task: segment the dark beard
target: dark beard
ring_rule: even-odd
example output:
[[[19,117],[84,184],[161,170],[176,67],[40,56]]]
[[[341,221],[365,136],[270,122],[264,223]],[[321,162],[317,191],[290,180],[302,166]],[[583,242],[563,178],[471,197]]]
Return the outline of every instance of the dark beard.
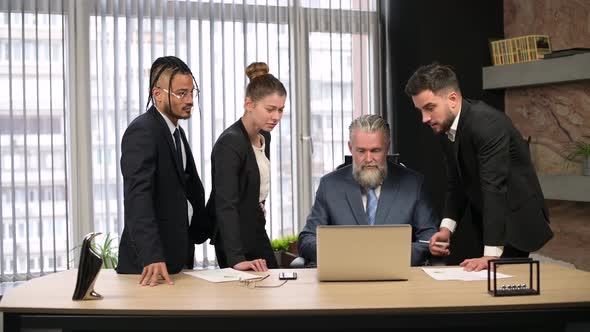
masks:
[[[454,116],[453,115],[450,110],[448,111],[450,115],[441,125],[442,130],[441,131],[439,134],[446,134],[450,129],[456,117]]]

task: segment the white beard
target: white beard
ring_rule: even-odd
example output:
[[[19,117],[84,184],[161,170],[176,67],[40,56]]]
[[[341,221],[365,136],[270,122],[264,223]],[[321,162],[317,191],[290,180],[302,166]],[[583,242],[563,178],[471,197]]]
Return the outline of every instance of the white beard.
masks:
[[[353,162],[353,177],[361,187],[366,188],[374,188],[382,184],[387,175],[387,167],[381,167],[377,165],[377,169],[368,169],[363,166],[360,167]],[[370,165],[375,165],[374,163]]]

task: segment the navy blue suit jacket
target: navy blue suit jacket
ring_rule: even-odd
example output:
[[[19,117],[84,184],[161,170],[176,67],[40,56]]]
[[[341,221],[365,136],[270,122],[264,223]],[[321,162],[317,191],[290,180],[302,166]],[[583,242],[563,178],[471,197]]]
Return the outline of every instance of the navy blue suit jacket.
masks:
[[[412,228],[412,257],[411,262],[413,266],[422,265],[429,256],[428,245],[416,242],[420,240],[428,240],[436,232],[439,221],[426,197],[424,190],[423,176],[414,171],[393,163],[387,163],[388,174],[382,185],[377,208],[375,224],[410,224]],[[352,164],[322,176],[316,195],[315,201],[305,226],[301,232],[298,239],[299,254],[307,260],[316,262],[316,226],[321,225],[368,225],[368,218],[362,203],[361,187],[354,179],[352,173]]]

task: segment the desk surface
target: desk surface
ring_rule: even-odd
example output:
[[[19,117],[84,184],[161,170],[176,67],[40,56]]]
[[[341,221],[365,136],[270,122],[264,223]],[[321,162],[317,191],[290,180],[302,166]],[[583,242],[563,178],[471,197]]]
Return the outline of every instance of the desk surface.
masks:
[[[541,294],[534,296],[494,297],[487,294],[487,281],[435,281],[418,268],[412,268],[410,281],[368,282],[318,282],[315,269],[296,270],[299,278],[279,288],[248,288],[236,282],[212,283],[184,274],[174,275],[175,285],[160,285],[156,287],[140,287],[136,275],[118,275],[112,270],[102,270],[94,290],[104,296],[103,300],[75,302],[71,300],[76,278],[76,270],[71,270],[31,280],[9,291],[0,302],[0,311],[11,313],[131,315],[184,315],[201,316],[232,315],[237,316],[260,315],[329,314],[364,313],[404,313],[502,311],[509,309],[580,308],[587,311],[590,306],[590,273],[566,268],[551,264],[541,264]],[[271,276],[263,283],[270,285],[279,283],[277,275],[280,270],[271,270]],[[505,279],[508,284],[513,282]]]

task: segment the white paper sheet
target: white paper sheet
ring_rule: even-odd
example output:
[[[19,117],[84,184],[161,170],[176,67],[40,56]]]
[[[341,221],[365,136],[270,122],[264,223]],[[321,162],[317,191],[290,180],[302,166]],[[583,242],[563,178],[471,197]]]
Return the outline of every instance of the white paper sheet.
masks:
[[[208,281],[217,283],[222,282],[227,282],[252,279],[261,278],[261,276],[241,271],[235,270],[231,268],[226,268],[222,269],[212,269],[202,270],[188,271],[182,272],[191,276],[203,279]]]
[[[478,272],[469,272],[464,270],[463,267],[453,268],[442,268],[424,267],[423,270],[425,272],[431,277],[436,280],[442,281],[447,280],[475,281],[483,281],[487,280],[487,270],[483,270]],[[500,273],[496,273],[496,278],[499,279],[509,278],[513,276]]]

